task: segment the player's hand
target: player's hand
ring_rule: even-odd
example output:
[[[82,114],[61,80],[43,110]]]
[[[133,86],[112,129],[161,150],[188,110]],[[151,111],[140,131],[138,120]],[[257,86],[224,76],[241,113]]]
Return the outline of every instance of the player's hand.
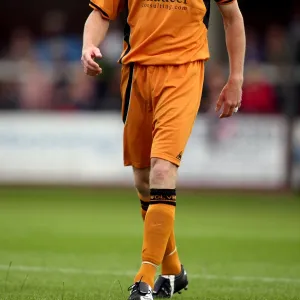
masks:
[[[96,76],[102,73],[102,69],[100,67],[96,61],[95,63],[95,59],[101,59],[102,57],[102,53],[101,55],[100,49],[94,46],[92,46],[83,50],[81,60],[83,65],[84,71],[87,75],[92,76]]]
[[[224,118],[231,117],[235,111],[236,113],[238,109],[239,109],[241,105],[242,93],[242,85],[241,81],[231,81],[229,80],[222,90],[216,105],[216,112],[219,112],[222,108],[222,111],[219,117],[220,118]]]

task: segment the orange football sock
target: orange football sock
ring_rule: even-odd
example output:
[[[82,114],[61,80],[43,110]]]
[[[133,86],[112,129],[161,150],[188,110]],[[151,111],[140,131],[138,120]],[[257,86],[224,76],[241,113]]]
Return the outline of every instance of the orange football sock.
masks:
[[[181,264],[177,250],[176,245],[175,234],[174,229],[173,229],[170,236],[162,263],[162,275],[176,275],[180,273],[181,271]]]
[[[142,254],[142,264],[137,274],[134,279],[134,282],[141,281],[145,282],[153,288],[154,284],[154,279],[156,272],[156,268],[162,263],[170,236],[174,226],[176,199],[176,189],[151,189],[150,192],[151,197],[148,210],[146,214],[144,226],[144,234]]]
[[[167,245],[164,257],[162,263],[162,275],[176,275],[180,273],[181,271],[181,264],[176,246],[175,233],[173,228],[169,239]],[[150,196],[148,197],[143,197],[139,192],[138,194],[141,204],[141,215],[144,222],[149,205],[150,200]]]

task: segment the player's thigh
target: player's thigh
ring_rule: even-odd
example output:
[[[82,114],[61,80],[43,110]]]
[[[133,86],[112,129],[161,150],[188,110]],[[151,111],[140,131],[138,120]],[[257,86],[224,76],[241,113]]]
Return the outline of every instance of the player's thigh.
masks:
[[[154,111],[154,120],[153,141],[151,155],[152,159],[156,157],[167,160],[178,166],[179,166],[184,151],[195,121],[199,108],[201,99],[204,77],[204,62],[195,62],[187,65],[183,65],[179,67],[170,67],[169,74],[166,78],[160,97],[156,101]]]
[[[131,65],[122,67],[121,85],[122,107],[122,117],[124,124],[123,148],[124,154],[124,164],[127,166],[131,165],[137,168],[145,168],[150,166],[150,156],[152,140],[152,113],[145,104],[145,101],[141,95],[140,90],[141,86],[139,81],[143,78],[142,70],[132,64]]]

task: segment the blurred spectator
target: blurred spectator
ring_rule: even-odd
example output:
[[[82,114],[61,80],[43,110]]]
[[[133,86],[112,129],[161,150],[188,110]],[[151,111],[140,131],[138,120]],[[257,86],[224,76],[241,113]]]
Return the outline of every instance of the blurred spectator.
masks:
[[[205,91],[206,97],[203,97],[201,102],[201,111],[209,111],[214,113],[214,110],[221,91],[224,86],[226,82],[226,78],[225,76],[223,67],[221,63],[215,62],[209,62],[207,66],[207,70],[205,78]]]
[[[67,17],[65,13],[61,11],[50,11],[46,13],[43,19],[42,26],[43,35],[41,39],[37,40],[36,47],[38,54],[38,59],[49,63],[62,62],[78,61],[81,56],[81,46],[82,44],[80,35],[70,35],[66,34]]]
[[[101,64],[104,73],[96,78],[87,77],[83,72],[80,65],[80,61],[82,41],[82,31],[69,35],[69,20],[73,20],[69,12],[53,10],[41,17],[41,34],[35,38],[29,29],[25,27],[12,27],[11,37],[6,48],[2,50],[3,57],[0,61],[0,109],[69,110],[120,110],[121,103],[119,87],[121,66],[117,62],[121,53],[123,44],[123,25],[121,19],[111,22],[107,36],[101,46],[103,57]],[[282,21],[269,25],[264,35],[255,28],[257,24],[248,20],[247,31],[246,71],[245,77],[242,112],[249,113],[273,113],[285,109],[290,95],[287,85],[293,62],[300,64],[300,6],[298,2],[290,14],[290,22],[287,27],[278,24]],[[214,107],[227,78],[226,70],[222,62],[217,63],[211,60],[207,65],[201,105],[199,112],[203,113],[210,112],[215,116]],[[296,92],[300,96],[300,83]]]
[[[261,69],[257,63],[252,63],[247,66],[245,73],[245,79],[243,91],[242,104],[241,111],[247,113],[273,113],[277,112],[276,97],[276,93],[274,87],[268,82]]]
[[[32,59],[28,59],[23,66],[23,71],[20,76],[19,95],[19,100],[21,109],[40,110],[51,109],[51,103],[53,95],[53,83],[47,72],[41,67],[36,60]]]
[[[113,70],[113,71],[108,79],[107,83],[107,92],[106,101],[100,101],[102,102],[98,104],[100,109],[111,110],[119,110],[120,112],[121,106],[120,85],[121,66],[120,65],[116,65]]]
[[[79,65],[74,71],[73,76],[70,83],[69,89],[69,93],[68,98],[71,99],[70,104],[67,108],[71,109],[82,110],[90,110],[94,109],[95,104],[96,92],[96,81],[92,78],[85,75],[82,71],[81,67]]]
[[[43,36],[36,44],[36,48],[38,55],[38,60],[44,64],[46,64],[53,74],[53,94],[51,107],[54,109],[71,109],[73,105],[72,101],[69,97],[70,74],[69,73],[69,63],[73,62],[79,65],[81,54],[81,37],[78,35],[70,35],[66,34],[67,15],[61,11],[50,11],[44,16],[42,26]]]
[[[229,123],[221,123],[219,117],[218,117],[221,112],[215,112],[215,108],[220,94],[226,82],[226,77],[221,63],[214,62],[210,62],[207,67],[205,83],[206,97],[202,98],[201,110],[204,110],[210,114],[211,116],[208,121],[207,133],[206,135],[211,152],[217,149],[220,139],[222,139],[222,133],[228,129]]]
[[[273,64],[278,65],[282,65],[286,63],[288,61],[290,61],[291,54],[291,50],[289,45],[288,42],[286,31],[283,27],[277,24],[273,24],[268,27],[266,34],[265,45],[265,55],[267,62]]]
[[[16,28],[12,33],[11,38],[9,42],[8,48],[6,50],[4,54],[5,59],[10,60],[15,62],[25,60],[29,58],[31,58],[35,56],[34,49],[33,44],[34,46],[34,42],[31,34],[28,28],[22,27],[20,28]]]
[[[300,63],[300,6],[298,3],[297,5],[294,9],[291,17],[291,21],[289,25],[289,35],[290,39],[289,40],[289,44],[292,45],[292,50],[294,50],[294,57],[293,55],[294,60],[298,63]]]
[[[29,30],[26,28],[16,28],[13,32],[8,46],[4,55],[5,58],[8,64],[5,69],[8,80],[2,83],[0,106],[6,109],[18,108],[27,109],[44,109],[50,106],[42,103],[50,96],[49,89],[45,87],[45,82],[50,80],[45,78],[46,75],[39,66],[36,57],[36,53],[34,49],[34,41]],[[45,91],[47,94],[43,95]]]
[[[17,89],[18,86],[16,82],[5,82],[1,83],[0,84],[0,110],[5,110],[18,109],[19,107],[19,100],[18,96]]]
[[[259,62],[263,61],[263,50],[261,46],[261,42],[259,38],[259,36],[257,32],[251,28],[248,28],[246,32],[247,41],[247,45],[245,61],[246,63],[250,61],[254,61]]]
[[[115,65],[119,59],[120,56],[123,49],[123,34],[119,27],[118,26],[118,22],[111,22],[110,27],[107,35],[101,46],[101,51],[104,58],[106,60],[111,64]]]
[[[291,21],[289,25],[289,45],[290,45],[293,52],[292,61],[291,61],[293,68],[297,69],[297,65],[299,68],[300,62],[300,5],[298,2],[293,9],[291,17]],[[296,84],[295,93],[295,97],[299,100],[300,94],[300,83],[299,80]],[[300,115],[300,105],[299,101],[296,102],[298,103],[294,103],[296,114]],[[297,74],[296,72],[295,78],[299,78],[299,70]]]

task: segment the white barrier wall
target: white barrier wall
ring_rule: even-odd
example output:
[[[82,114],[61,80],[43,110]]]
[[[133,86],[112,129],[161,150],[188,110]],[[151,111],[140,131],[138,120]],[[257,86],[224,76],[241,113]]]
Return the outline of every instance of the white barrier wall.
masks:
[[[284,119],[277,117],[255,116],[248,116],[238,115],[230,119],[224,120],[204,118],[199,118],[196,123],[184,157],[181,178],[183,183],[195,185],[230,187],[277,188],[285,185],[286,175],[287,149],[287,125]]]
[[[120,114],[25,114],[0,114],[0,183],[22,183],[35,184],[42,183],[65,184],[93,184],[132,185],[132,173],[130,168],[123,167],[122,148],[122,124]],[[276,117],[249,117],[238,115],[231,119],[221,121],[205,116],[201,116],[197,119],[192,135],[182,159],[182,166],[180,170],[179,184],[194,187],[219,187],[276,188],[283,185],[286,177],[286,125],[283,119]]]

